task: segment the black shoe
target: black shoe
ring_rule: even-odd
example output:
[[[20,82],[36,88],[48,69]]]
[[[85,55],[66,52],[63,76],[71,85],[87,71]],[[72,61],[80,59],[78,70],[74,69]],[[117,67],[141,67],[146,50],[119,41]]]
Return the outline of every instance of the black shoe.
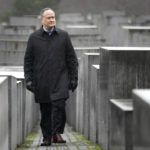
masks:
[[[52,136],[52,142],[55,143],[66,143],[66,141],[62,138],[60,134],[55,134],[57,135]]]
[[[47,139],[44,139],[42,144],[41,142],[41,146],[50,146],[51,145],[51,141]]]

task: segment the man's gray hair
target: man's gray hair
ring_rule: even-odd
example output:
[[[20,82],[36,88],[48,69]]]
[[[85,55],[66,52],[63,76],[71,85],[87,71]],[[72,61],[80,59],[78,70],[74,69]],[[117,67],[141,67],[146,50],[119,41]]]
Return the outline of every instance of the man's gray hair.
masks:
[[[55,13],[54,14],[56,13],[50,8],[45,8],[41,10],[40,13],[40,18],[44,17],[43,16],[43,13],[48,10],[50,10]]]

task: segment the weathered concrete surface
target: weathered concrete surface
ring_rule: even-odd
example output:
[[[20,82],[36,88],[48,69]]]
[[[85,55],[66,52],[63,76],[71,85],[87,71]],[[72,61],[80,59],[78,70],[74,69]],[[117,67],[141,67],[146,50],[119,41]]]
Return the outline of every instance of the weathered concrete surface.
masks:
[[[41,23],[39,18],[37,17],[39,16],[29,16],[19,17],[14,16],[10,17],[10,22],[9,20],[10,25],[18,27],[21,26],[28,27],[29,26],[35,28],[37,28],[41,26]]]
[[[129,24],[128,23],[129,18],[126,15],[124,11],[104,11],[102,14],[101,20],[99,20],[100,22],[101,33],[104,39],[106,40],[105,45],[110,46],[122,46],[124,42],[125,36],[123,31],[121,27],[121,25]]]
[[[17,42],[22,41],[23,42],[27,42],[29,35],[25,35],[11,34],[0,34],[0,40],[5,42],[6,40],[6,42],[9,41],[7,42],[11,41],[9,42],[13,41]]]
[[[72,92],[71,90],[69,93],[70,97],[66,102],[66,111],[67,123],[71,124],[70,125],[75,127],[77,116],[77,111],[78,107],[77,109],[78,105],[76,99],[76,95],[77,97],[76,92],[77,91]]]
[[[98,65],[92,65],[91,68],[91,81],[89,95],[90,105],[89,103],[90,107],[89,112],[90,112],[89,117],[89,139],[95,143],[97,143],[98,135],[98,124],[99,126],[98,122],[99,122],[98,118],[99,114],[98,103],[98,92],[97,94],[98,90],[97,91],[98,87],[98,79],[100,68],[100,66]]]
[[[100,48],[101,47],[95,47],[97,46],[91,47],[93,46],[89,47],[76,47],[74,48],[77,56],[79,60],[80,59],[81,60],[83,56],[84,53],[90,53],[99,52]],[[79,68],[81,64],[79,62]]]
[[[90,79],[84,77],[88,76],[88,74],[91,69],[89,69],[92,63],[97,63],[99,62],[98,55],[99,57],[99,53],[86,53],[82,55],[79,61],[79,82],[78,87],[76,93],[76,106],[73,107],[76,107],[76,124],[74,125],[77,131],[84,133],[84,132],[85,126],[88,126],[89,122],[88,123],[89,118],[88,120],[89,112],[88,114],[85,114],[85,112],[88,108],[85,107],[89,107],[88,104],[86,105],[87,102],[88,103],[87,95],[88,93],[87,89],[88,90],[87,86],[84,84],[89,84],[86,82],[90,82]],[[85,117],[85,115],[87,115],[86,119],[87,125],[86,124],[84,119]],[[87,131],[86,133],[87,137],[89,136]],[[85,95],[85,88],[86,90],[86,98]],[[87,127],[86,130],[88,130]],[[85,125],[84,127],[84,123]]]
[[[66,25],[66,30],[67,30],[71,38],[73,46],[88,46],[86,47],[91,46],[98,46],[102,45],[101,36],[99,31],[96,25],[68,25],[67,27]]]
[[[10,146],[9,149],[11,150],[15,149],[15,148],[17,145],[17,108],[16,110],[17,102],[17,89],[16,78],[9,76],[8,77],[8,90],[9,104],[8,102],[9,109],[8,107],[9,115],[8,113],[9,117],[9,140],[10,144],[9,142]]]
[[[149,121],[150,115],[150,90],[148,89],[141,89],[139,90],[134,90],[133,93],[133,101],[134,108],[133,117],[133,150],[149,150],[150,148],[150,129],[149,131],[150,123],[150,119]]]
[[[35,27],[30,26],[32,27],[28,26],[16,26],[18,27],[14,26],[13,26],[9,24],[9,25],[2,26],[1,29],[0,34],[1,32],[1,38],[3,34],[4,36],[5,34],[4,38],[7,34],[8,37],[9,35],[14,36],[14,35],[17,36],[18,34],[18,36],[22,35],[26,36],[32,33],[33,33],[33,32],[35,29]]]
[[[72,25],[81,24],[79,25],[84,24],[85,24],[86,20],[85,22],[85,17],[80,13],[63,13],[59,15],[57,22],[58,27],[62,28],[63,29],[67,28],[66,27],[66,25]]]
[[[2,38],[1,40],[1,38],[2,34],[0,37],[0,65],[20,65],[24,66],[23,65],[24,56],[26,48],[27,40],[23,39],[25,38],[29,38],[27,36],[25,37],[21,35],[22,36],[17,36],[17,37],[6,35],[9,37],[8,40],[6,36],[6,40],[4,35]]]
[[[83,68],[84,70],[83,63],[83,58],[82,60],[84,53],[89,52],[98,52],[100,48],[98,47],[75,47],[75,51],[77,55],[79,63],[79,73],[78,86],[76,91],[75,92],[75,93],[70,92],[70,98],[67,102],[66,110],[67,114],[67,119],[68,123],[69,123],[78,131],[83,133],[83,102],[83,77],[84,79],[83,74]]]
[[[18,66],[14,67],[10,66],[1,66],[0,69],[0,76],[4,77],[5,76],[6,76],[8,81],[7,83],[7,87],[5,87],[5,92],[3,88],[1,95],[2,98],[7,96],[8,100],[8,109],[4,110],[7,111],[8,111],[8,121],[6,125],[4,126],[6,127],[4,131],[7,130],[8,132],[8,149],[10,150],[14,150],[17,145],[23,143],[24,140],[26,136],[30,133],[32,129],[35,125],[39,119],[39,108],[38,104],[35,104],[33,95],[31,92],[27,91],[25,87],[25,83],[23,75],[23,68]],[[3,108],[2,111],[4,111]],[[1,146],[0,148],[1,150]]]
[[[138,46],[149,47],[150,45],[150,38],[149,40],[150,32],[150,26],[122,26],[122,27],[124,31],[124,45],[127,46],[133,46],[140,47]]]
[[[6,127],[4,131],[7,130],[8,130],[8,149],[11,150],[15,149],[15,148],[17,145],[17,108],[16,110],[17,102],[17,91],[16,78],[9,76],[7,76],[7,79],[8,80],[7,85],[7,89],[6,87],[4,92],[3,90],[2,96],[3,98],[3,94],[5,95],[7,92],[8,99],[7,108],[9,109],[3,110],[3,107],[2,110],[8,113],[8,121]],[[6,76],[0,76],[2,77],[6,77]],[[8,125],[8,129],[7,127]],[[6,100],[7,102],[7,99]]]
[[[1,102],[0,109],[0,125],[1,123],[0,128],[0,149],[9,150],[9,129],[8,131],[9,126],[8,113],[9,106],[8,105],[9,101],[8,103],[8,78],[6,77],[0,77],[0,98]]]
[[[85,53],[83,56],[83,71],[82,69],[83,73],[83,87],[82,85],[83,91],[83,99],[80,98],[80,101],[83,101],[83,125],[82,123],[83,132],[86,138],[89,138],[89,125],[90,119],[89,117],[90,113],[89,109],[90,111],[90,98],[91,84],[90,86],[91,82],[90,83],[91,79],[91,65],[94,64],[98,64],[99,62],[99,58],[100,54],[98,53]]]
[[[110,102],[110,106],[109,123],[109,150],[132,150],[133,148],[133,136],[132,123],[133,105],[133,100],[131,99],[111,99]]]
[[[100,134],[98,141],[101,146],[105,149],[107,149],[108,145],[108,125],[109,99],[126,99],[131,98],[132,94],[132,89],[137,88],[150,88],[150,77],[149,79],[150,73],[150,48],[134,47],[105,47],[100,49],[100,69],[99,82],[100,88],[99,90],[100,112],[99,114],[101,119],[101,123],[99,126],[99,133],[97,134]]]
[[[24,79],[24,77],[23,66],[0,66],[0,75],[5,75],[9,76],[7,75],[12,76],[18,79]]]
[[[26,90],[25,91],[25,96],[24,94],[25,98],[25,113],[24,128],[24,134],[25,132],[24,136],[26,136],[30,133],[32,129],[36,124],[39,118],[39,105],[34,102],[34,96],[30,91]],[[25,89],[25,86],[24,87]]]
[[[23,82],[19,81],[17,81],[17,109],[18,107],[17,112],[17,144],[22,144],[24,141],[24,131],[23,133],[24,128],[23,130],[24,124],[23,126],[24,118],[24,112],[23,114],[24,109],[22,108],[24,108],[23,101],[24,100],[23,97]]]

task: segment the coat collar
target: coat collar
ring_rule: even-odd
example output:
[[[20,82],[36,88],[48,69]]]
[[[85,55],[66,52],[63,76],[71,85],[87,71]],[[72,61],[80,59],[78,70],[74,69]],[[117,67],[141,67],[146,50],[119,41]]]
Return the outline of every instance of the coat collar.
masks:
[[[39,30],[42,35],[45,33],[45,32],[43,28],[43,26],[41,26],[40,30]],[[58,28],[54,27],[54,31],[52,31],[58,34],[59,33]]]

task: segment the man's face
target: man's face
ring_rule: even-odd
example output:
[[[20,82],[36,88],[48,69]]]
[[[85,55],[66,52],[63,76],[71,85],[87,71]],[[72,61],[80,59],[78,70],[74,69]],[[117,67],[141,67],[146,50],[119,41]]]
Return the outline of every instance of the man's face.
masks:
[[[55,15],[53,11],[49,10],[46,10],[43,14],[42,19],[41,17],[41,21],[44,27],[48,30],[49,30],[53,27],[54,27],[56,23],[55,19]]]

